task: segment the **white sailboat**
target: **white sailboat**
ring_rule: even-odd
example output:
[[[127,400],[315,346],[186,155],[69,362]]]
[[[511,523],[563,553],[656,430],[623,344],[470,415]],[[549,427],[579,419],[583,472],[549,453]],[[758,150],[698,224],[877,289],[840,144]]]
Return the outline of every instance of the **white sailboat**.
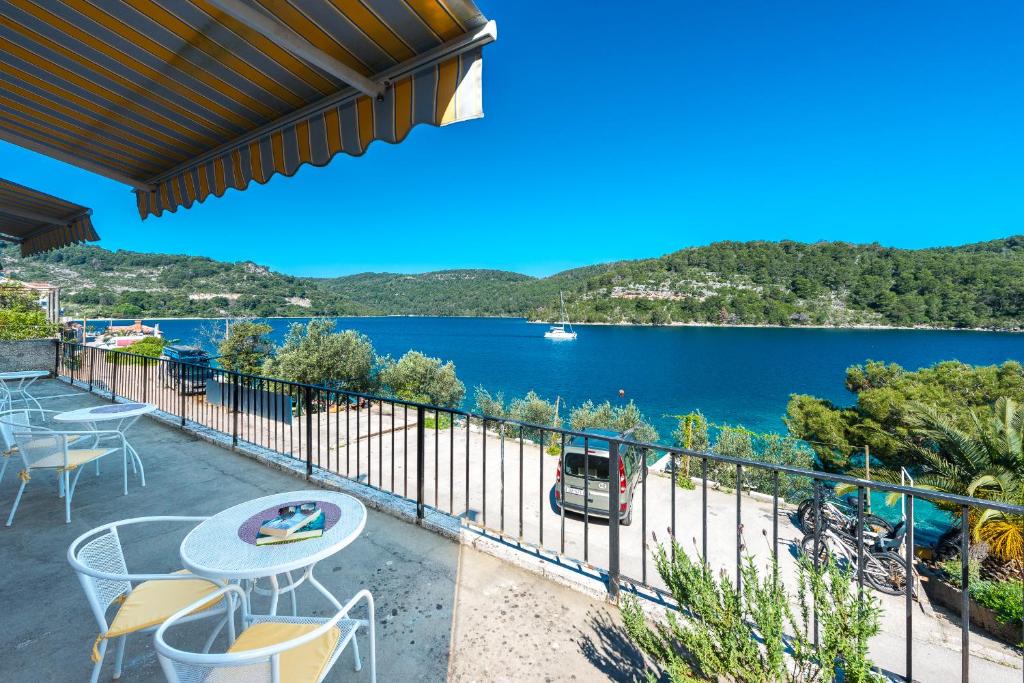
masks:
[[[544,335],[545,338],[555,340],[575,340],[578,334],[573,330],[566,313],[562,292],[560,292],[561,316],[561,320],[556,322]]]

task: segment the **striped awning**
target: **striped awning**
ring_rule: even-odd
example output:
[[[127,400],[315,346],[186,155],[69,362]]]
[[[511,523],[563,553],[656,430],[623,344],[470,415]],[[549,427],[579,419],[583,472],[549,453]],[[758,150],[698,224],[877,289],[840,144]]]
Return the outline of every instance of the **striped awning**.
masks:
[[[481,48],[496,38],[496,27],[468,0],[24,0],[0,1],[0,138],[133,185],[142,218],[221,195],[229,188],[245,189],[251,181],[263,183],[276,174],[293,175],[304,163],[322,167],[340,152],[360,156],[374,140],[401,142],[416,124],[444,125],[482,116]]]
[[[92,226],[90,209],[65,201],[0,178],[0,240],[21,244],[21,255],[25,256],[85,241],[97,241],[99,237]]]

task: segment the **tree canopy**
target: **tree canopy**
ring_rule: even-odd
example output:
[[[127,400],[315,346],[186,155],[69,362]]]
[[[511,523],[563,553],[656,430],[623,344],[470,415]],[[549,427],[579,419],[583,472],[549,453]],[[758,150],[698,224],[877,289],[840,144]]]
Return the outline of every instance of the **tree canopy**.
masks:
[[[405,400],[453,408],[460,405],[465,394],[465,387],[462,381],[458,379],[453,362],[442,363],[441,359],[429,357],[417,351],[409,351],[396,362],[390,359],[383,359],[378,377],[379,381],[397,397]]]
[[[947,361],[914,371],[908,371],[898,365],[870,361],[865,364],[852,366],[846,370],[846,388],[856,396],[856,403],[849,407],[841,407],[822,399],[806,395],[792,395],[785,420],[791,434],[812,443],[826,470],[835,471],[851,467],[851,454],[860,452],[867,444],[873,458],[888,466],[912,465],[920,461],[920,455],[911,445],[914,405],[927,405],[947,416],[954,426],[963,429],[969,426],[975,413],[985,416],[998,398],[1005,397],[1024,402],[1024,367],[1018,362],[1008,361],[1000,365],[974,366],[957,361]]]
[[[227,334],[218,344],[218,365],[227,370],[250,374],[258,374],[274,351],[274,346],[268,335],[273,331],[269,324],[242,320],[231,325]]]
[[[354,391],[368,391],[374,387],[373,372],[376,358],[372,344],[368,337],[352,330],[335,333],[335,321],[314,318],[307,324],[295,323],[291,326],[284,342],[275,355],[265,362],[263,372],[269,376],[291,381]]]

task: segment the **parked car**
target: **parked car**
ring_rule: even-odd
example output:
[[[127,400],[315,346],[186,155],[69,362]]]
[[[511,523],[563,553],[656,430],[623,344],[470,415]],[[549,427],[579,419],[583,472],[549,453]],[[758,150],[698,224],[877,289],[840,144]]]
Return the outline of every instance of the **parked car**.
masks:
[[[573,437],[567,444],[559,464],[554,487],[554,497],[557,504],[566,510],[603,518],[609,518],[609,469],[610,447],[607,437],[624,438],[616,432],[605,430],[592,430],[593,437]],[[621,446],[619,450],[620,458],[618,475],[615,479],[619,487],[619,517],[622,525],[631,525],[634,505],[634,492],[643,475],[646,450],[633,446]]]
[[[161,368],[161,373],[165,385],[187,395],[192,395],[204,393],[206,388],[206,381],[213,377],[213,371],[210,365],[211,355],[197,346],[173,345],[166,345],[163,350]]]

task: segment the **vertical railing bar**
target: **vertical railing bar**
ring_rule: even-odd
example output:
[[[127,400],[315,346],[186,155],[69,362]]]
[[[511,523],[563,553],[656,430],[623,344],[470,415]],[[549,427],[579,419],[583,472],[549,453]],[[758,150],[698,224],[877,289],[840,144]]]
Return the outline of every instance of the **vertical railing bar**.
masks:
[[[961,513],[961,547],[960,551],[961,559],[961,648],[962,680],[966,683],[969,679],[970,667],[969,663],[970,623],[970,600],[969,543],[970,532],[969,523],[969,506],[963,505]]]
[[[449,453],[450,457],[449,468],[449,513],[455,515],[454,506],[454,443],[455,417],[455,413],[449,413]]]
[[[539,466],[538,508],[539,524],[539,545],[543,548],[545,501],[545,489],[543,480],[544,462],[544,449],[545,431],[540,429],[540,435],[538,448]],[[521,494],[520,507],[520,519],[522,519],[522,496]],[[522,469],[522,444],[521,446],[520,466]],[[522,530],[520,530],[520,536],[522,536]]]
[[[395,420],[395,402],[391,400],[391,409],[390,413],[391,425],[391,491],[397,494],[395,483],[395,457],[396,453],[395,442],[396,425]]]
[[[820,481],[815,479],[813,483],[813,502],[814,512],[813,545],[813,565],[816,571],[819,567],[819,555],[821,532],[822,519],[821,512],[821,500]],[[813,611],[813,643],[815,648],[818,648],[819,642],[818,605],[815,600]]]
[[[470,507],[470,452],[471,430],[471,421],[468,415],[465,419],[466,425],[465,450],[465,514],[468,522]]]
[[[708,460],[705,456],[702,460],[702,511],[701,515],[702,531],[702,560],[706,565],[708,562],[708,556],[707,543],[708,539],[707,526],[708,494]]]
[[[736,467],[736,588],[738,593],[742,587],[742,562],[743,540],[743,529],[741,509],[742,491],[742,487],[743,483],[742,479],[743,473],[741,465],[737,464]]]
[[[617,599],[619,591],[620,557],[620,496],[623,492],[620,488],[620,479],[619,475],[621,463],[620,443],[616,440],[609,442],[609,546],[608,569],[608,585],[609,599],[613,601]],[[625,489],[628,493],[628,481]]]
[[[523,538],[523,512],[524,484],[523,480],[524,468],[523,464],[524,454],[523,431],[523,426],[519,424],[519,465],[518,470],[519,486],[518,499],[519,503],[518,510],[518,537],[521,542]],[[540,513],[543,514],[543,508]]]
[[[858,486],[857,493],[857,526],[856,530],[857,550],[856,556],[857,568],[858,600],[863,601],[863,588],[864,580],[863,576],[864,562],[864,535],[865,491],[863,486]]]
[[[417,515],[418,519],[423,519],[425,514],[424,503],[425,491],[424,493],[425,481],[424,471],[425,457],[425,415],[423,406],[417,406],[417,429],[416,433],[417,451]]]
[[[382,400],[378,402],[378,482],[381,488],[383,488],[383,408],[384,402]]]
[[[565,554],[565,480],[566,476],[565,467],[565,451],[566,437],[563,431],[560,435],[560,463],[559,470],[561,474],[559,478],[560,494],[560,504],[559,508],[560,520],[560,550],[561,554]],[[542,447],[543,445],[543,434],[542,436]]]
[[[506,423],[499,421],[499,441],[500,445],[499,458],[499,500],[500,504],[499,511],[500,532],[504,533],[505,527],[505,436]]]
[[[670,459],[671,465],[671,480],[670,503],[670,525],[671,545],[670,552],[672,561],[675,562],[676,547],[677,543],[676,538],[676,491],[678,484],[678,477],[677,454],[673,452]]]
[[[905,499],[906,509],[906,551],[905,556],[907,567],[906,573],[907,577],[905,599],[906,671],[905,679],[913,682],[913,594],[915,585],[913,565],[914,557],[914,495],[906,495]]]
[[[773,473],[773,484],[772,537],[773,577],[777,581],[778,577],[778,524],[779,502],[779,491],[780,483],[779,478],[779,473],[776,469]]]
[[[647,543],[646,538],[647,506],[647,478],[648,474],[647,453],[644,451],[642,459],[642,495],[641,499],[642,507],[641,522],[642,560],[642,583],[647,584]],[[676,486],[675,481],[671,485]]]
[[[584,437],[584,561],[589,563],[589,477],[590,473],[589,466],[589,437]]]
[[[488,482],[487,477],[487,417],[482,419],[482,503],[481,516],[482,526],[487,527],[486,514],[487,510],[486,501],[487,486]]]
[[[435,481],[434,502],[434,507],[439,509],[439,433],[438,435],[440,416],[439,411],[434,410],[434,452],[435,458],[434,477]]]

